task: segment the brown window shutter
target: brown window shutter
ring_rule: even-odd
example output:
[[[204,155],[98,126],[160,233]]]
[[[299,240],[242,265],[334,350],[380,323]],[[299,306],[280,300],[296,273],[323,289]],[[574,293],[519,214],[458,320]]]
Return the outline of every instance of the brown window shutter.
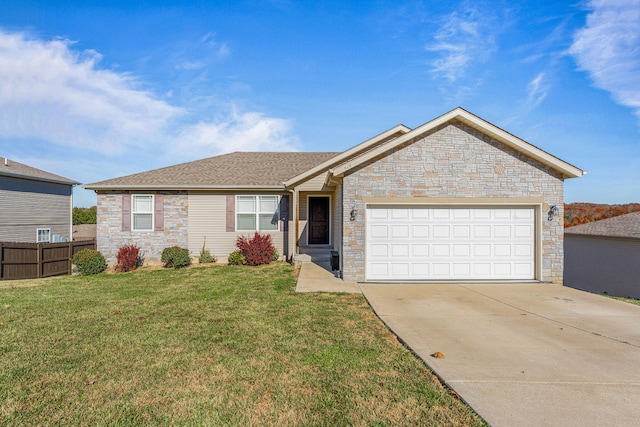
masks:
[[[288,230],[288,226],[290,218],[289,217],[289,195],[282,195],[280,201],[279,210],[280,214],[280,218],[282,222],[281,231],[286,233]]]
[[[154,231],[164,231],[164,199],[162,194],[156,194],[154,197]]]
[[[122,194],[122,231],[131,231],[131,194]]]
[[[226,232],[235,232],[235,195],[226,195]]]

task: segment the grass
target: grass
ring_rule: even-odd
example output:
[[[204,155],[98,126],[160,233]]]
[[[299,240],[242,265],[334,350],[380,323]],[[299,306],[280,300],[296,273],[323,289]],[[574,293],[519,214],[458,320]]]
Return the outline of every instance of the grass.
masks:
[[[71,277],[0,283],[0,425],[271,425],[355,426],[437,425],[453,426],[484,425],[482,420],[440,385],[430,371],[393,337],[372,312],[361,295],[295,293],[294,270],[287,264],[279,263],[268,267],[216,266],[177,270],[137,271],[123,274]]]
[[[638,299],[633,298],[619,297],[616,296],[604,295],[610,298],[633,304],[638,305],[640,305],[640,300]]]

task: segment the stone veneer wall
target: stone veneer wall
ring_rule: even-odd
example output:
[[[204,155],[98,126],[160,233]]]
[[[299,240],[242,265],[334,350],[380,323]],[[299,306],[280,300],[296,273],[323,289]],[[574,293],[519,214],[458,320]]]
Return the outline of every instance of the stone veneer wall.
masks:
[[[109,264],[115,264],[117,253],[120,247],[127,244],[134,244],[140,247],[145,261],[159,261],[163,249],[171,246],[188,247],[188,197],[186,193],[178,193],[162,192],[164,199],[164,231],[122,231],[122,193],[113,193],[98,193],[97,198],[97,248],[105,257]]]
[[[384,156],[370,161],[345,176],[343,180],[343,204],[345,208],[343,215],[343,278],[350,281],[365,281],[365,197],[379,197],[488,198],[537,198],[544,201],[541,224],[542,266],[542,281],[563,283],[563,178],[552,169],[493,139],[458,121],[444,125],[410,141]],[[545,217],[550,205],[556,205],[561,213],[550,223]],[[349,221],[349,211],[354,206],[360,214],[357,221]]]

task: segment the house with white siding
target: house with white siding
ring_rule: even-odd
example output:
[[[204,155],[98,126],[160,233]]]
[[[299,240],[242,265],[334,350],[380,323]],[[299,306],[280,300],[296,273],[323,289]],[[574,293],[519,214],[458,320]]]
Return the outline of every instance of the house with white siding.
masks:
[[[564,284],[574,288],[596,293],[640,299],[640,212],[636,212],[575,226],[565,229],[565,263]]]
[[[26,165],[3,157],[0,162],[0,242],[51,242],[56,239],[63,240],[72,239],[72,209],[73,205],[72,190],[79,182]]]
[[[398,125],[341,153],[289,152],[237,152],[85,185],[97,193],[97,247],[112,263],[119,247],[126,244],[139,244],[148,260],[158,259],[165,246],[186,246],[195,257],[206,240],[206,247],[221,260],[234,250],[237,237],[258,232],[271,234],[281,256],[327,260],[331,253],[339,256],[338,268],[345,280],[362,282],[425,281],[534,281],[561,283],[563,276],[563,181],[585,174],[579,169],[459,107],[414,129]]]

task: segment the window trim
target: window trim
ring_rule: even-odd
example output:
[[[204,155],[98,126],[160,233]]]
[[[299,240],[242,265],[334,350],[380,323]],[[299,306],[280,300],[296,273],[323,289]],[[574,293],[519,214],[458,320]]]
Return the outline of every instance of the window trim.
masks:
[[[155,229],[155,194],[131,194],[131,231],[149,232],[153,232]],[[136,197],[151,197],[150,212],[136,212]],[[151,220],[150,227],[142,229],[136,227],[136,223],[135,218],[136,214],[142,214],[146,215],[151,214]]]
[[[235,229],[236,232],[249,232],[256,231],[254,232],[273,233],[280,232],[280,207],[281,195],[265,194],[260,195],[258,194],[237,194],[235,197],[235,213],[234,211]],[[254,197],[256,209],[255,212],[240,212],[238,204],[239,197]],[[274,215],[277,219],[275,229],[260,230],[260,214],[268,214]],[[251,214],[255,215],[255,223],[256,225],[254,229],[239,229],[238,224],[239,224],[238,217],[241,214],[246,215]],[[275,212],[264,212],[260,211],[260,200],[262,197],[275,198],[276,202],[276,208]]]
[[[51,239],[52,237],[51,232],[51,228],[37,228],[36,235],[36,243],[51,243]],[[40,240],[40,232],[42,231],[46,231],[48,234],[48,239],[46,240]]]

